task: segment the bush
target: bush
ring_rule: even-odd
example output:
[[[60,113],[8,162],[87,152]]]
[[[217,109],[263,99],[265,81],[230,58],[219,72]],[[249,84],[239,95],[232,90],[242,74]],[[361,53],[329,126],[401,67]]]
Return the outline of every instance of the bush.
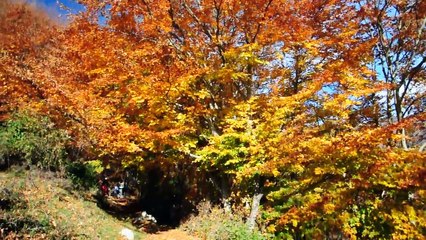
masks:
[[[45,169],[58,169],[64,166],[66,157],[66,145],[69,139],[68,134],[64,131],[56,128],[49,118],[25,112],[13,114],[11,119],[6,122],[3,127],[0,127],[0,164],[9,166],[21,162],[28,164],[32,164]]]
[[[234,214],[232,215],[217,207],[212,207],[209,202],[202,202],[197,208],[199,214],[193,217],[183,224],[182,228],[186,231],[193,235],[197,235],[203,239],[214,240],[244,240],[248,239],[255,240],[267,239],[267,237],[262,235],[258,230],[250,231],[247,226],[242,220],[242,218],[237,216]]]
[[[28,216],[18,216],[14,214],[5,214],[0,220],[0,228],[3,229],[3,234],[6,236],[14,234],[16,238],[17,237],[21,237],[25,234],[29,234],[44,233],[48,232],[49,228],[49,223],[45,221],[39,221],[35,220]]]
[[[17,208],[24,208],[26,207],[26,203],[23,198],[22,194],[19,193],[11,190],[7,188],[4,188],[0,189],[0,210],[9,210],[7,211]]]
[[[69,178],[70,178],[72,182],[75,189],[82,189],[87,190],[89,189],[97,186],[97,178],[98,174],[95,166],[89,163],[88,163],[74,162],[76,163],[71,163],[67,165],[66,169],[68,177]]]

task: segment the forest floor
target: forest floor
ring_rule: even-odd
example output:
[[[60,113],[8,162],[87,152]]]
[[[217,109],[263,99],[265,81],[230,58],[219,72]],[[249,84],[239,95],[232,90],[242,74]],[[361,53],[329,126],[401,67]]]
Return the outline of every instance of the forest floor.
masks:
[[[135,235],[135,239],[160,240],[186,239],[195,240],[196,238],[190,236],[178,229],[174,229],[154,234],[148,234],[137,229],[128,221],[123,221],[109,214],[99,207],[93,198],[90,193],[80,192],[73,190],[71,182],[67,179],[55,177],[53,173],[43,172],[37,171],[16,171],[0,172],[0,239],[9,237],[11,239],[54,239],[64,237],[74,239],[120,239],[120,231],[124,228],[131,229]],[[6,206],[14,201],[16,201],[16,206]],[[18,228],[11,231],[10,228]]]

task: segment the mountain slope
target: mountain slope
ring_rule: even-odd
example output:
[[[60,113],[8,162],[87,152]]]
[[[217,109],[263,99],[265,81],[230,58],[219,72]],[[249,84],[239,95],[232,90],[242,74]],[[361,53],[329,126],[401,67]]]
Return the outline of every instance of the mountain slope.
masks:
[[[55,177],[52,173],[36,171],[10,171],[8,172],[0,172],[0,228],[3,234],[0,238],[41,239],[119,239],[121,229],[125,227],[133,230],[135,234],[135,239],[143,239],[145,234],[138,231],[129,223],[118,220],[98,207],[95,201],[90,201],[90,197],[84,197],[82,192],[74,192],[70,181],[66,179]]]

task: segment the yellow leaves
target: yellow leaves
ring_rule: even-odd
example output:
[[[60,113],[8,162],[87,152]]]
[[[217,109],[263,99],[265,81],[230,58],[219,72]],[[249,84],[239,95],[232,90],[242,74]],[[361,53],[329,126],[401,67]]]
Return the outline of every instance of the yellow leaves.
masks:
[[[417,218],[415,213],[411,206],[404,206],[405,210],[405,212],[402,212],[396,209],[392,209],[390,218],[391,217],[394,224],[394,226],[396,230],[394,234],[393,235],[394,237],[399,238],[402,236],[410,238],[417,238],[421,236],[421,234],[417,231],[415,227]],[[406,211],[408,210],[408,214]]]
[[[146,101],[144,97],[140,96],[136,96],[134,97],[129,101],[134,101],[136,103],[144,103]]]
[[[332,203],[326,203],[323,207],[324,211],[326,214],[330,214],[334,212],[336,206]]]
[[[268,233],[269,232],[272,233],[276,232],[276,228],[275,224],[270,224],[272,225],[268,225],[266,229]]]
[[[311,54],[315,56],[316,55],[319,53],[318,49],[320,41],[310,40],[311,41],[306,41],[304,42],[304,46],[309,52]]]
[[[111,112],[107,109],[100,108],[96,108],[92,110],[91,113],[94,117],[101,119],[106,119],[110,117],[111,116]],[[118,115],[117,115],[113,117],[118,117],[118,119],[122,118]]]
[[[101,74],[102,74],[106,73],[108,70],[107,68],[98,68],[91,70],[86,73],[90,76]]]
[[[315,176],[316,175],[320,175],[324,174],[324,170],[321,168],[318,167],[314,169]]]
[[[276,169],[272,170],[272,173],[274,177],[276,177],[280,176],[280,172]]]
[[[203,99],[205,99],[211,96],[211,95],[206,89],[202,89],[202,90],[196,92],[195,94],[198,98]]]
[[[350,239],[354,239],[353,240],[357,239],[356,234],[357,234],[357,230],[356,227],[351,226],[349,223],[350,218],[352,217],[349,213],[345,212],[344,213],[340,218],[344,224],[343,225],[341,228],[345,235],[350,236]]]
[[[414,221],[414,223],[417,218],[416,212],[414,208],[413,207],[409,205],[405,205],[404,208],[405,212],[407,213],[409,218],[413,221]]]
[[[184,123],[187,117],[186,114],[178,113],[176,117],[178,121],[178,122],[183,123]]]
[[[233,72],[235,73],[231,73],[231,78],[235,80],[244,79],[245,79],[250,76],[249,75],[249,74],[242,72]]]
[[[276,52],[275,55],[276,59],[280,60],[284,59],[284,54],[280,51],[281,52]]]
[[[132,142],[130,142],[127,147],[127,152],[131,153],[140,152],[141,150],[138,145]]]
[[[102,161],[98,160],[91,160],[85,163],[89,165],[94,169],[94,171],[99,174],[104,170],[103,164],[102,166]]]
[[[256,43],[252,43],[254,44],[246,44],[240,47],[236,48],[232,48],[227,51],[224,55],[225,57],[228,61],[228,65],[232,63],[236,66],[240,64],[262,65],[264,65],[268,63],[268,62],[259,58],[258,53],[258,51],[262,48]]]
[[[344,211],[345,212],[342,212],[338,218],[342,221],[341,222],[345,223],[349,222],[349,220],[351,216],[348,212]]]
[[[387,182],[389,181],[385,181],[381,180],[383,181],[378,181],[378,184],[380,184],[386,187],[393,188],[397,187],[398,186],[393,183]]]
[[[296,173],[300,173],[299,174],[304,172],[305,168],[300,164],[297,163],[291,166],[291,170]]]

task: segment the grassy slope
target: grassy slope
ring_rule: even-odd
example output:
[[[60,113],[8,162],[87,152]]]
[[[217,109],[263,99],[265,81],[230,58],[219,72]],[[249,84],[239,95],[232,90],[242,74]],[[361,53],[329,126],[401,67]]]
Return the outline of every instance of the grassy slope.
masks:
[[[0,172],[0,188],[6,188],[21,193],[28,207],[25,209],[19,209],[14,211],[25,211],[24,214],[40,221],[48,221],[53,228],[52,231],[65,232],[69,232],[78,239],[119,239],[119,232],[124,227],[134,230],[136,239],[143,239],[145,234],[137,231],[128,223],[118,220],[105,212],[97,206],[95,202],[85,200],[77,194],[73,194],[65,189],[71,189],[69,180],[52,177],[49,173],[34,171],[24,171],[22,172],[11,171],[7,172]]]

